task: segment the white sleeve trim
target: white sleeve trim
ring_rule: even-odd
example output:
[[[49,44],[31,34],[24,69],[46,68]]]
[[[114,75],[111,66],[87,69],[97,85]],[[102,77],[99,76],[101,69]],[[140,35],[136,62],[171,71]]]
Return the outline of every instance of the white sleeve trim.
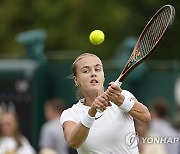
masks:
[[[61,113],[60,122],[62,126],[64,122],[68,121],[72,121],[76,123],[77,123],[81,120],[78,121],[74,115],[74,114],[71,108],[68,109],[63,111],[62,115]]]

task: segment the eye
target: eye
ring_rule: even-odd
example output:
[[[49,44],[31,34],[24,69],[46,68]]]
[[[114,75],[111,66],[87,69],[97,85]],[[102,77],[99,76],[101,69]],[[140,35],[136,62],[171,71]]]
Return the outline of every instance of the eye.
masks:
[[[84,73],[88,73],[89,72],[86,68],[86,70],[81,71]]]
[[[96,68],[96,69],[94,70],[98,72],[102,70],[102,68]]]

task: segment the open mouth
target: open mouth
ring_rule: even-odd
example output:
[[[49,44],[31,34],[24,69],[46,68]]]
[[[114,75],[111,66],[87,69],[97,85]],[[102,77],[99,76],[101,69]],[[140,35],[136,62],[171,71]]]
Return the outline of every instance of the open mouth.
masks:
[[[92,79],[90,83],[97,83],[99,82],[95,79],[93,79],[93,81]]]

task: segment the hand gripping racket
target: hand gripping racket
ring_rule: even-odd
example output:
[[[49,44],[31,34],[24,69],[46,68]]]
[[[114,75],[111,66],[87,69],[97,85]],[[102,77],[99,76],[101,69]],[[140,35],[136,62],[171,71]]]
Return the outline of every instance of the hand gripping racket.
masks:
[[[119,77],[114,83],[120,86],[121,86],[122,82],[132,70],[133,70],[142,62],[147,58],[150,56],[150,55],[163,39],[169,30],[173,22],[175,15],[175,8],[171,5],[165,5],[157,11],[147,24],[141,34],[133,50],[131,55],[126,64]]]

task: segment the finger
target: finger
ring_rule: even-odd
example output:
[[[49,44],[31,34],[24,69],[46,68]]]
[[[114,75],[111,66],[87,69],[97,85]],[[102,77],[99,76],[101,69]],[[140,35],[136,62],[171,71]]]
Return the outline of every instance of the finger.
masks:
[[[115,98],[109,95],[108,96],[109,101],[113,102],[114,99]],[[108,105],[110,105],[111,106],[110,102]]]
[[[116,93],[113,91],[107,91],[107,95],[115,98],[118,97],[117,91]]]
[[[109,84],[109,86],[113,84],[114,82],[115,81],[111,81]]]
[[[107,90],[106,95],[108,98],[109,100],[109,97],[113,97],[113,95],[109,90],[108,92]]]
[[[96,110],[99,112],[103,112],[105,109],[98,104],[97,103]]]
[[[110,87],[114,90],[118,91],[122,91],[122,90],[118,85],[114,84],[110,85]]]
[[[118,90],[122,91],[121,87],[118,85],[114,83],[116,82],[111,82],[111,84],[109,84],[109,88],[110,87],[115,90],[117,90],[120,91]]]
[[[102,111],[106,110],[106,106],[103,104],[100,105]]]
[[[112,100],[113,97],[114,99],[113,93],[112,93],[108,91],[107,90],[106,95],[110,101],[111,100]]]
[[[98,109],[102,110],[102,111],[106,110],[106,105],[99,101],[97,105]]]
[[[120,94],[118,95],[119,94],[114,94],[109,92],[109,94],[107,91],[107,96],[110,101],[114,103],[118,101],[119,99]]]
[[[112,105],[108,97],[106,92],[101,96],[108,102],[108,106],[112,106]]]
[[[97,111],[101,110],[99,111],[104,111],[106,109],[101,102],[97,99],[93,102],[93,106]]]
[[[107,96],[106,97],[104,93],[103,95],[100,95],[100,96],[96,98],[97,103],[102,107],[105,107],[103,106],[107,107],[109,103],[109,100]]]
[[[100,96],[107,101],[109,101],[107,96],[106,93],[106,92]]]
[[[113,93],[119,92],[119,89],[115,89],[111,86],[109,86],[107,90]]]
[[[101,103],[105,106],[107,107],[108,105],[108,99],[103,98],[102,94],[101,96],[100,96],[97,98],[99,101]]]
[[[106,93],[113,93],[114,92],[112,88],[111,89],[110,85],[106,91]]]
[[[120,95],[122,90],[120,89],[116,90],[110,87],[108,87],[107,92],[114,94],[118,96]]]

